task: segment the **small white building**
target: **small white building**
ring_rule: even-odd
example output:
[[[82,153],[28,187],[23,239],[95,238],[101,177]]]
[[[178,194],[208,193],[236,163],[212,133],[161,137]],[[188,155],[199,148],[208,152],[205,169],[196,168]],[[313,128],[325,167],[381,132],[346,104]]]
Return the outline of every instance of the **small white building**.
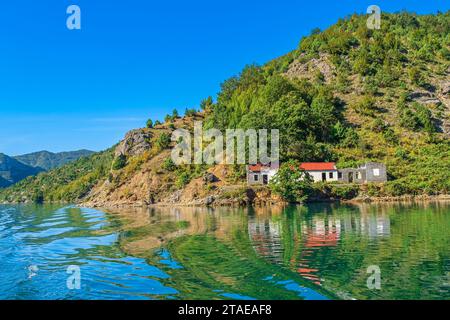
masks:
[[[279,168],[271,167],[270,165],[256,164],[254,165],[248,165],[247,168],[247,183],[250,185],[267,185],[270,181],[273,176],[277,173],[278,169]]]
[[[304,162],[300,164],[300,168],[310,175],[314,182],[328,182],[355,183],[360,184],[377,182],[381,183],[387,181],[387,172],[386,167],[383,163],[369,162],[356,168],[337,169],[335,163],[336,162]],[[278,167],[273,167],[269,165],[256,164],[247,166],[247,182],[249,185],[268,184],[272,178],[278,171]]]
[[[333,181],[337,181],[342,178],[336,167],[334,162],[305,162],[300,164],[300,168],[309,174],[315,182],[327,181],[331,182]]]

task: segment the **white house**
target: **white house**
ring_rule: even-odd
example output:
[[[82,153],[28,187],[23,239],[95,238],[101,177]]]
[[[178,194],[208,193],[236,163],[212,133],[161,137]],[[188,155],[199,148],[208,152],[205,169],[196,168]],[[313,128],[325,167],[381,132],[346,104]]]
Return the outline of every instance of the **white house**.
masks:
[[[252,165],[248,165],[247,168],[247,181],[249,185],[251,185],[264,184],[264,185],[268,184],[272,177],[277,173],[278,169],[278,168],[273,167],[273,168],[269,165],[265,165],[258,163],[259,164]]]
[[[334,162],[303,162],[299,167],[305,171],[313,178],[314,182],[327,181],[337,181],[343,177],[338,171],[336,167]]]

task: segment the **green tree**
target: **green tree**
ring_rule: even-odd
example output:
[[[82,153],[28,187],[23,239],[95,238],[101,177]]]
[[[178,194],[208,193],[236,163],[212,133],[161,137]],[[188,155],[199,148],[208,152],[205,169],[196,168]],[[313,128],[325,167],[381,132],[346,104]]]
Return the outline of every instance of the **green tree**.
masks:
[[[307,173],[300,168],[300,162],[291,159],[290,161],[283,163],[275,175],[270,182],[270,187],[273,192],[281,196],[285,200],[292,203],[298,203],[307,200],[312,191],[312,179]]]
[[[190,109],[186,108],[185,112],[185,116],[186,116],[190,117],[195,115],[196,114],[196,110],[194,108]]]
[[[150,119],[148,119],[146,123],[146,127],[149,128],[153,128],[153,121]]]
[[[210,96],[207,98],[202,100],[200,104],[200,108],[205,111],[211,109],[211,108],[213,104],[213,100],[211,96]]]

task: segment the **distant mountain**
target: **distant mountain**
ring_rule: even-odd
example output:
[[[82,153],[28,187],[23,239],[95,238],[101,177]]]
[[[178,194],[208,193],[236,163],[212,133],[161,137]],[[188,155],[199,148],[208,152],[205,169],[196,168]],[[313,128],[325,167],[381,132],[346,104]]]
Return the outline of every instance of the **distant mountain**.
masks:
[[[10,184],[7,180],[1,177],[0,178],[0,188],[3,188],[9,186]]]
[[[41,168],[47,171],[48,170],[55,168],[76,160],[82,157],[88,156],[94,153],[93,151],[85,150],[77,150],[79,151],[66,152],[54,153],[46,151],[35,152],[33,153],[17,156],[13,158],[27,165],[32,167]]]
[[[45,170],[40,168],[36,168],[25,164],[15,159],[4,154],[0,153],[0,187],[7,187],[29,176],[35,175]]]

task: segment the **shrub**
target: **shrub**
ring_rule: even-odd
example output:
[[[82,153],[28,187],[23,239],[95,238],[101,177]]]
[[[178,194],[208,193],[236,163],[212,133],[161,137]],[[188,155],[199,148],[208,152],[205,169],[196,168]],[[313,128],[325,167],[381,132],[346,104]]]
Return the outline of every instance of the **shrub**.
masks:
[[[405,109],[401,114],[400,119],[400,125],[405,128],[415,131],[419,129],[420,127],[420,121],[414,113],[414,112],[409,109]]]
[[[347,200],[355,198],[358,194],[359,190],[359,185],[344,185],[334,184],[326,182],[321,182],[319,183],[314,183],[313,188],[315,197],[319,198],[324,198],[328,199],[330,198],[343,200]]]
[[[174,171],[176,169],[176,165],[175,164],[171,158],[168,158],[163,162],[162,167],[163,169],[169,171]]]
[[[121,154],[115,158],[112,165],[112,169],[115,170],[119,170],[125,167],[127,162],[127,159],[125,155]]]
[[[425,132],[432,133],[436,131],[433,123],[433,119],[431,111],[426,107],[416,102],[414,102],[411,109],[405,108],[401,114],[400,120],[400,124],[404,127],[414,131],[424,130]]]
[[[423,76],[418,68],[414,67],[413,67],[408,70],[408,75],[411,82],[416,85],[422,87],[425,83],[424,77]]]
[[[395,180],[387,183],[385,189],[386,194],[392,196],[400,196],[402,195],[411,193],[412,190],[409,188],[408,184],[404,181],[399,180]]]
[[[370,183],[367,186],[367,194],[372,197],[381,196],[383,195],[381,188],[381,186],[376,184]]]
[[[387,127],[383,132],[382,134],[384,138],[386,141],[387,142],[394,145],[398,143],[398,137],[395,133],[393,129],[389,127]]]
[[[331,191],[332,191],[332,195],[333,197],[338,199],[347,200],[355,198],[358,194],[359,190],[359,186],[355,185],[347,186],[341,186],[333,185]]]
[[[156,144],[159,149],[159,150],[163,150],[169,147],[171,140],[170,135],[164,132],[160,135],[159,135],[156,141]]]
[[[374,99],[371,97],[366,95],[363,98],[359,103],[355,105],[355,111],[356,111],[361,114],[366,115],[370,115],[371,117],[376,109],[376,107]]]
[[[432,115],[431,111],[426,107],[418,103],[414,103],[413,106],[415,108],[417,117],[419,121],[421,126],[426,132],[431,133],[435,132],[435,128],[433,124]]]
[[[191,178],[189,174],[190,173],[184,172],[180,174],[175,184],[177,188],[181,188],[188,184],[190,182]]]
[[[395,152],[395,156],[403,160],[407,160],[408,159],[408,155],[406,151],[405,150],[401,148],[397,148]]]

